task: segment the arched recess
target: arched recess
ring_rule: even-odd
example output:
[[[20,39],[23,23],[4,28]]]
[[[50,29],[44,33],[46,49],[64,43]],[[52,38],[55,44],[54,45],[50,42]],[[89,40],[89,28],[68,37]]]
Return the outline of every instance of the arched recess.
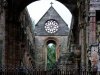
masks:
[[[67,0],[64,1],[60,0],[54,0],[57,2],[60,4],[61,4],[66,8],[68,9],[72,16],[71,15],[72,19],[71,17],[71,23],[69,24],[73,26],[71,27],[72,29],[75,25],[77,28],[78,20],[78,10],[79,10],[77,5],[78,1],[74,0],[69,0],[71,1]],[[33,3],[34,2],[41,1],[43,0],[32,0],[34,1],[31,0],[28,5],[27,4],[24,8],[29,5]],[[67,14],[69,13],[64,14],[66,15],[69,16]],[[65,8],[64,10],[66,10]],[[61,13],[63,14],[65,13]],[[44,1],[45,1],[46,0],[44,0]],[[62,11],[62,10],[61,9],[61,11]],[[66,21],[67,21],[67,20],[66,19]],[[70,26],[69,25],[69,27],[70,27]]]
[[[53,40],[48,40],[46,45],[47,53],[47,70],[53,69],[52,68],[56,62],[56,42]]]
[[[20,51],[17,50],[21,50],[18,48],[20,48],[18,44],[19,43],[15,44],[12,43],[17,42],[21,40],[17,39],[20,36],[18,35],[19,31],[17,31],[19,28],[20,30],[20,24],[19,20],[20,14],[25,7],[31,3],[36,1],[38,0],[7,0],[8,4],[6,14],[6,30],[7,28],[6,34],[10,34],[8,35],[10,36],[7,35],[6,40],[7,38],[6,45],[6,49],[8,50],[4,50],[9,54],[11,54],[7,51],[10,51],[13,47],[13,45],[16,46],[17,49],[13,48],[15,49],[12,51],[19,51],[17,53],[20,53]],[[75,13],[77,14],[76,17],[78,15],[76,10],[76,3],[74,3],[72,2],[71,1],[75,1],[78,2],[75,0],[68,0],[63,1],[61,0],[57,0],[66,6],[67,8],[68,6],[68,8],[72,14],[76,14]],[[57,43],[59,43],[56,39],[52,38],[48,38],[48,40],[52,39],[51,40],[53,39],[56,43],[57,45],[56,49],[57,51],[56,52],[60,50],[57,50],[61,48],[59,48],[59,44]],[[15,30],[16,29],[16,33],[14,34],[17,34],[18,37],[17,38],[15,37],[17,36],[13,36],[12,33],[8,33],[11,32],[10,30],[14,31],[12,30]],[[10,44],[7,42],[9,42],[9,38],[12,38],[10,37],[15,38],[16,38],[16,39],[17,40],[11,40]],[[56,53],[57,57],[56,58],[57,60],[59,56],[58,55],[60,54]],[[9,45],[10,46],[11,44],[12,48],[10,49]],[[16,53],[12,55],[12,56],[16,54]],[[13,57],[11,60],[13,61]],[[71,2],[70,3],[68,2],[69,1]],[[76,22],[75,19],[74,22]],[[11,29],[12,26],[13,29]],[[15,26],[16,28],[14,28]],[[9,50],[8,48],[9,46]],[[7,57],[9,57],[8,55]],[[20,60],[19,58],[18,60]],[[8,26],[10,27],[7,27]]]
[[[55,45],[55,63],[54,64],[58,61],[60,54],[60,49],[59,40],[57,38],[53,37],[48,37],[45,41],[44,39],[45,45],[44,49],[45,51],[45,67],[46,71],[48,67],[47,64],[48,58],[47,60],[48,52],[48,48],[47,50],[48,45],[52,44]],[[53,66],[52,65],[52,67],[53,67]]]
[[[20,14],[25,8],[26,7],[33,2],[40,1],[38,0],[23,0],[17,1],[19,0],[12,0],[14,1],[10,0],[7,0],[9,12],[11,12],[11,15],[8,14],[8,18],[12,16],[13,17],[13,20],[18,21],[15,19],[19,19],[20,15]],[[74,0],[64,0],[66,1],[59,0],[55,0],[61,3],[67,8],[68,8],[72,15],[72,20],[71,25],[75,26],[76,24],[77,26],[78,18],[78,9],[77,5],[78,1]],[[14,14],[16,16],[13,16]],[[66,15],[67,15],[67,14],[66,13]],[[13,14],[13,15],[12,15],[12,14]]]
[[[40,0],[7,0],[7,1],[9,5],[9,7],[12,7],[13,4],[14,7],[12,8],[19,8],[21,10],[22,8],[22,10],[28,5],[33,2],[38,1]],[[66,6],[68,4],[72,5],[70,4],[76,5],[77,3],[77,1],[75,0],[56,0],[58,1],[65,5]],[[68,7],[69,7],[69,6],[68,5]],[[74,8],[75,8],[75,7],[74,6]],[[70,9],[69,8],[69,10],[70,10]]]
[[[33,2],[38,1],[40,0],[12,0],[14,1],[10,0],[7,0],[8,6],[10,8],[10,12],[12,10],[18,12],[16,13],[21,13],[23,9],[26,9],[24,8]],[[77,2],[79,1],[73,0],[63,0],[65,1],[61,0],[56,0],[66,6],[73,15],[77,15]]]
[[[36,25],[40,19],[41,18],[42,18],[44,14],[45,16],[45,14],[50,7],[53,6],[53,7],[57,12],[60,16],[65,22],[68,26],[70,29],[70,25],[72,20],[72,15],[68,8],[60,2],[55,0],[46,0],[48,1],[44,0],[39,0],[41,1],[37,1],[32,3],[27,6],[28,11],[33,21],[34,19]],[[35,10],[36,10],[36,11],[35,12]]]

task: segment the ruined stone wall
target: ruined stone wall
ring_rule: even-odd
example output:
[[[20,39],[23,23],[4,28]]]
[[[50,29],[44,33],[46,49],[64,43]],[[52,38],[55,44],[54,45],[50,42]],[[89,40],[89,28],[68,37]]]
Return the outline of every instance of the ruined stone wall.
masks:
[[[37,69],[41,68],[39,69],[44,70],[46,70],[47,62],[46,63],[47,59],[47,44],[46,44],[48,40],[54,40],[55,41],[57,45],[56,46],[56,57],[57,61],[56,59],[57,62],[60,56],[61,57],[62,55],[62,58],[67,51],[67,38],[69,37],[65,36],[35,36],[35,61]]]
[[[76,65],[79,64],[81,65],[79,66],[83,68],[81,68],[82,70],[86,69],[88,71],[90,67],[89,68],[90,64],[91,63],[87,63],[89,62],[89,57],[87,56],[89,56],[88,52],[90,49],[91,51],[90,46],[98,43],[99,35],[97,35],[98,33],[96,34],[98,28],[99,30],[99,27],[97,26],[99,23],[96,25],[97,19],[97,17],[100,15],[96,16],[97,15],[96,12],[99,11],[100,11],[100,0],[79,0],[78,3],[79,12],[78,21],[78,25],[77,27],[73,27],[73,32],[69,32],[71,33],[70,35],[72,42],[71,40],[69,44],[68,45],[71,52],[71,46],[69,45],[75,44],[74,47],[75,48],[78,44],[81,48],[80,51],[81,55],[80,59],[80,63],[76,63]],[[77,30],[74,28],[78,28],[79,30],[80,31],[76,33],[79,35],[73,35]],[[77,41],[79,42],[77,43],[73,42],[73,40],[76,40],[75,37],[79,37]]]
[[[9,72],[9,70],[15,70],[15,68],[18,68],[22,66],[22,65],[26,68],[30,67],[25,64],[30,64],[27,62],[31,62],[30,66],[31,65],[32,67],[32,56],[30,54],[32,53],[30,53],[33,49],[33,36],[32,25],[31,20],[28,13],[26,9],[19,15],[17,12],[12,11],[9,9],[10,10],[6,10],[6,14],[5,19],[6,17],[5,26],[5,54],[4,52],[5,56],[5,61],[4,59],[5,67],[7,67]],[[25,60],[29,59],[27,60],[30,60],[26,62]]]
[[[26,44],[25,45],[24,50],[25,48],[24,53],[21,54],[23,54],[22,59],[23,57],[22,61],[23,60],[22,62],[24,66],[28,69],[33,69],[33,64],[32,66],[33,62],[33,55],[34,57],[33,53],[34,47],[33,38],[34,40],[33,27],[32,22],[28,12],[26,8],[21,14],[20,19],[21,23],[21,27],[23,30],[25,36],[25,40],[22,41]]]

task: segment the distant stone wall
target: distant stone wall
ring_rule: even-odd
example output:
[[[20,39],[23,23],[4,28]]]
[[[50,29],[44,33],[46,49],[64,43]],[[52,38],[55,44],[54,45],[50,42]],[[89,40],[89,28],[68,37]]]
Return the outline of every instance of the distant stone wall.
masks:
[[[68,26],[65,22],[57,12],[53,7],[50,7],[48,10],[39,21],[35,26],[35,31],[34,31],[36,36],[49,36],[47,35],[54,36],[64,36],[68,35],[69,31],[69,30]],[[49,20],[52,19],[58,22],[58,27],[59,25],[58,31],[53,34],[48,34],[50,33],[46,32],[45,28],[45,24],[47,21],[48,20]]]
[[[57,61],[56,59],[57,62],[60,56],[64,56],[65,53],[67,53],[67,38],[69,37],[65,36],[35,36],[35,61],[37,69],[41,68],[39,69],[44,70],[46,70],[47,62],[46,63],[47,59],[47,41],[50,40],[54,40],[56,43],[56,57]]]

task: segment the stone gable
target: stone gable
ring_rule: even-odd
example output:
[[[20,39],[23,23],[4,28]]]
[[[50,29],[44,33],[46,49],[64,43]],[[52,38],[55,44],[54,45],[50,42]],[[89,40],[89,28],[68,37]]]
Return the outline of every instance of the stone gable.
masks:
[[[68,35],[69,30],[68,26],[61,17],[52,6],[49,8],[49,9],[39,21],[36,25],[35,28],[35,35],[38,35],[36,36],[40,35],[44,36],[42,35],[52,35],[52,36],[56,35],[57,36],[62,35],[66,36],[64,35]],[[47,20],[51,20],[50,19],[56,20],[58,22],[59,26],[59,28],[57,32],[53,34],[48,34],[45,30],[44,25],[45,27],[45,23]]]

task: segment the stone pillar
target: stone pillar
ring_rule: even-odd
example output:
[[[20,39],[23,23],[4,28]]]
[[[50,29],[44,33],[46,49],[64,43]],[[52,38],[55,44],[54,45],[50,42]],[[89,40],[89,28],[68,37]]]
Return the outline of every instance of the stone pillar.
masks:
[[[21,26],[18,20],[19,15],[16,14],[18,13],[15,13],[9,9],[6,11],[6,18],[5,33],[5,66],[7,67],[7,71],[15,71],[15,68],[18,67],[19,67],[20,63],[20,52],[21,54],[20,50],[21,52],[20,47],[20,40],[21,42],[20,38],[21,38],[20,32],[20,28]]]
[[[81,47],[81,69],[84,73],[87,73],[83,71],[86,71],[87,67],[86,67],[86,64],[87,64],[87,44],[86,41],[88,41],[88,39],[86,39],[88,35],[87,35],[88,33],[87,33],[86,29],[87,30],[87,28],[85,22],[82,23],[80,27],[80,39],[79,39],[80,42],[79,43]],[[86,34],[87,33],[87,34]]]
[[[84,44],[84,36],[85,38],[84,33],[84,24],[81,24],[80,31],[80,39],[79,39],[81,47],[81,66],[83,71],[84,71],[85,63],[85,58],[84,54],[85,56]]]
[[[89,71],[89,57],[88,53],[89,47],[89,25],[87,23],[86,28],[86,71]]]
[[[7,2],[3,0],[1,0],[0,3],[0,38],[1,44],[0,51],[1,49],[0,53],[1,51],[0,60],[1,60],[0,65],[2,67],[4,67],[5,63],[5,15],[6,17],[5,13],[6,9],[4,8],[7,6]],[[3,71],[3,68],[2,69]]]
[[[90,16],[89,29],[89,45],[90,45],[96,42],[96,16],[95,18],[96,14],[95,10],[91,10],[90,12]]]

